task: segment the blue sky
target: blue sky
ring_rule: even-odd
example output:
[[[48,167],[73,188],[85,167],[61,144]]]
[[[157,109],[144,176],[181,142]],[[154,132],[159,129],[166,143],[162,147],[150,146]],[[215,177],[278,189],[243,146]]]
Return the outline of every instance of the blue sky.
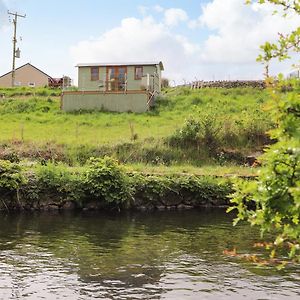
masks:
[[[21,58],[17,60],[17,66],[30,62],[53,77],[69,75],[76,81],[77,74],[74,65],[78,63],[91,62],[148,61],[163,60],[165,67],[165,76],[178,83],[199,79],[250,79],[261,78],[263,70],[261,65],[254,61],[259,52],[259,45],[267,40],[275,40],[278,32],[286,32],[300,23],[297,16],[285,20],[279,16],[272,16],[272,8],[258,5],[246,6],[243,0],[238,0],[142,1],[132,1],[60,0],[0,0],[0,40],[1,46],[0,75],[11,70],[12,35],[13,25],[8,21],[7,9],[28,15],[23,19],[18,20],[18,46],[21,50]],[[275,73],[279,71],[289,72],[291,62],[283,64],[273,64],[271,70]]]

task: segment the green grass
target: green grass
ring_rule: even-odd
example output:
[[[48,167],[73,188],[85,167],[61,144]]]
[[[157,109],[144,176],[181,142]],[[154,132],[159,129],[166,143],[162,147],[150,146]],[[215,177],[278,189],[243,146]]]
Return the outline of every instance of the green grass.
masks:
[[[164,91],[154,110],[143,114],[102,112],[98,111],[66,113],[60,110],[60,90],[23,88],[5,89],[0,89],[0,94],[5,96],[0,99],[0,126],[1,130],[0,141],[2,145],[18,143],[18,154],[34,145],[52,147],[56,152],[56,145],[63,145],[69,155],[78,156],[78,151],[85,152],[83,156],[108,154],[131,164],[139,163],[162,164],[185,164],[202,165],[209,157],[210,148],[205,141],[206,134],[203,128],[194,136],[197,140],[196,145],[184,144],[170,145],[169,141],[175,136],[180,141],[182,130],[187,119],[193,118],[203,126],[205,120],[213,120],[214,134],[218,144],[217,149],[221,154],[224,149],[235,152],[250,153],[262,148],[265,141],[265,132],[272,127],[269,116],[263,108],[268,96],[266,91],[252,88],[220,89],[209,89],[193,90],[182,88],[171,88]]]
[[[50,96],[59,96],[61,92],[59,89],[54,89],[43,87],[36,88],[26,87],[19,87],[15,88],[0,88],[0,95],[3,96],[11,98],[12,97],[23,97],[34,96],[32,97],[39,96],[43,96],[41,97]]]
[[[133,164],[124,166],[127,172],[134,172],[146,174],[163,174],[167,175],[172,174],[192,175],[215,176],[230,177],[235,176],[250,177],[257,176],[258,172],[259,172],[259,168],[251,168],[244,166],[231,165],[229,164],[225,166],[221,166],[216,164],[209,165],[205,165],[201,167],[197,167],[190,165],[174,165],[170,166],[158,165],[160,166],[149,165],[145,166],[144,164]]]
[[[135,173],[147,175],[149,174],[164,175],[168,175],[179,174],[189,176],[189,175],[204,176],[228,177],[229,178],[237,176],[240,177],[254,177],[258,175],[260,168],[255,167],[240,166],[232,164],[228,164],[225,166],[221,166],[217,164],[205,165],[198,167],[191,165],[186,164],[166,166],[167,165],[154,165],[148,164],[137,163],[133,164],[126,164],[123,166],[125,172],[130,174]],[[36,171],[44,167],[37,163],[33,163],[27,160],[23,160],[21,164],[24,170],[29,171]],[[86,165],[82,166],[78,166],[69,167],[68,165],[67,169],[75,173],[81,173],[86,169]],[[56,164],[57,168],[61,167],[66,168],[66,165]]]
[[[132,138],[130,123],[139,141],[148,138],[162,138],[170,135],[177,129],[181,128],[185,120],[190,117],[199,118],[204,114],[211,114],[227,127],[250,127],[254,120],[260,123],[259,126],[268,129],[271,125],[262,109],[266,96],[266,91],[245,88],[232,90],[210,89],[195,91],[183,89],[171,89],[164,93],[158,102],[159,106],[155,111],[143,114],[98,112],[64,113],[60,110],[60,99],[56,97],[30,97],[24,98],[8,97],[0,102],[0,112],[1,140],[20,139],[22,131],[25,141],[44,141],[49,140],[59,143],[75,143],[79,144],[86,143],[94,145],[101,143],[114,143],[128,141]],[[4,93],[1,88],[0,93]]]

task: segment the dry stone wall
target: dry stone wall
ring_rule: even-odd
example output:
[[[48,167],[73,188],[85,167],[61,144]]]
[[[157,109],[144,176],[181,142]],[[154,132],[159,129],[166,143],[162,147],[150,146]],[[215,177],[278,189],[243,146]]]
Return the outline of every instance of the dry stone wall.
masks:
[[[248,87],[264,89],[266,86],[264,81],[262,80],[242,80],[230,81],[223,80],[219,81],[195,81],[189,84],[190,88],[194,89],[205,88],[233,88]]]

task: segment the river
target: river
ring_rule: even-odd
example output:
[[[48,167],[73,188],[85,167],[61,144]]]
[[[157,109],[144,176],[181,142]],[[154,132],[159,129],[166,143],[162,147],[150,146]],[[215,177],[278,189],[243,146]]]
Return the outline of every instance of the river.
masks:
[[[258,265],[245,258],[255,254],[259,258],[266,257],[266,251],[253,245],[261,240],[258,231],[245,224],[232,227],[232,217],[219,208],[211,210],[201,210],[114,214],[92,213],[44,213],[0,214],[0,299],[169,299],[300,299],[300,266],[288,265],[284,270],[279,270],[273,265]],[[239,255],[229,255],[234,247]]]

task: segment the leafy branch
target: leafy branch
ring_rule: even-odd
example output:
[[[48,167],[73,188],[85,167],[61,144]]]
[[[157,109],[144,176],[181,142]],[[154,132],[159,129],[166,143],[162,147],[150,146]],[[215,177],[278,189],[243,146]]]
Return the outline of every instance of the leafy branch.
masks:
[[[300,166],[300,122],[299,118],[300,104],[300,79],[285,80],[281,74],[276,81],[268,77],[268,66],[270,61],[276,57],[280,61],[288,59],[291,52],[300,52],[300,27],[288,34],[280,34],[277,43],[266,42],[261,48],[263,52],[257,60],[265,63],[267,81],[270,92],[270,102],[269,107],[277,127],[270,132],[271,137],[278,141],[269,147],[261,158],[263,165],[261,172],[257,180],[250,182],[236,182],[235,191],[231,200],[233,206],[230,210],[237,209],[237,217],[234,224],[241,220],[247,220],[250,224],[259,226],[262,232],[274,232],[276,236],[274,243],[274,248],[271,253],[271,258],[276,254],[275,248],[279,247],[288,246],[290,258],[300,261]],[[300,14],[300,1],[260,0],[256,3],[271,3],[283,7],[285,13],[290,12]]]

